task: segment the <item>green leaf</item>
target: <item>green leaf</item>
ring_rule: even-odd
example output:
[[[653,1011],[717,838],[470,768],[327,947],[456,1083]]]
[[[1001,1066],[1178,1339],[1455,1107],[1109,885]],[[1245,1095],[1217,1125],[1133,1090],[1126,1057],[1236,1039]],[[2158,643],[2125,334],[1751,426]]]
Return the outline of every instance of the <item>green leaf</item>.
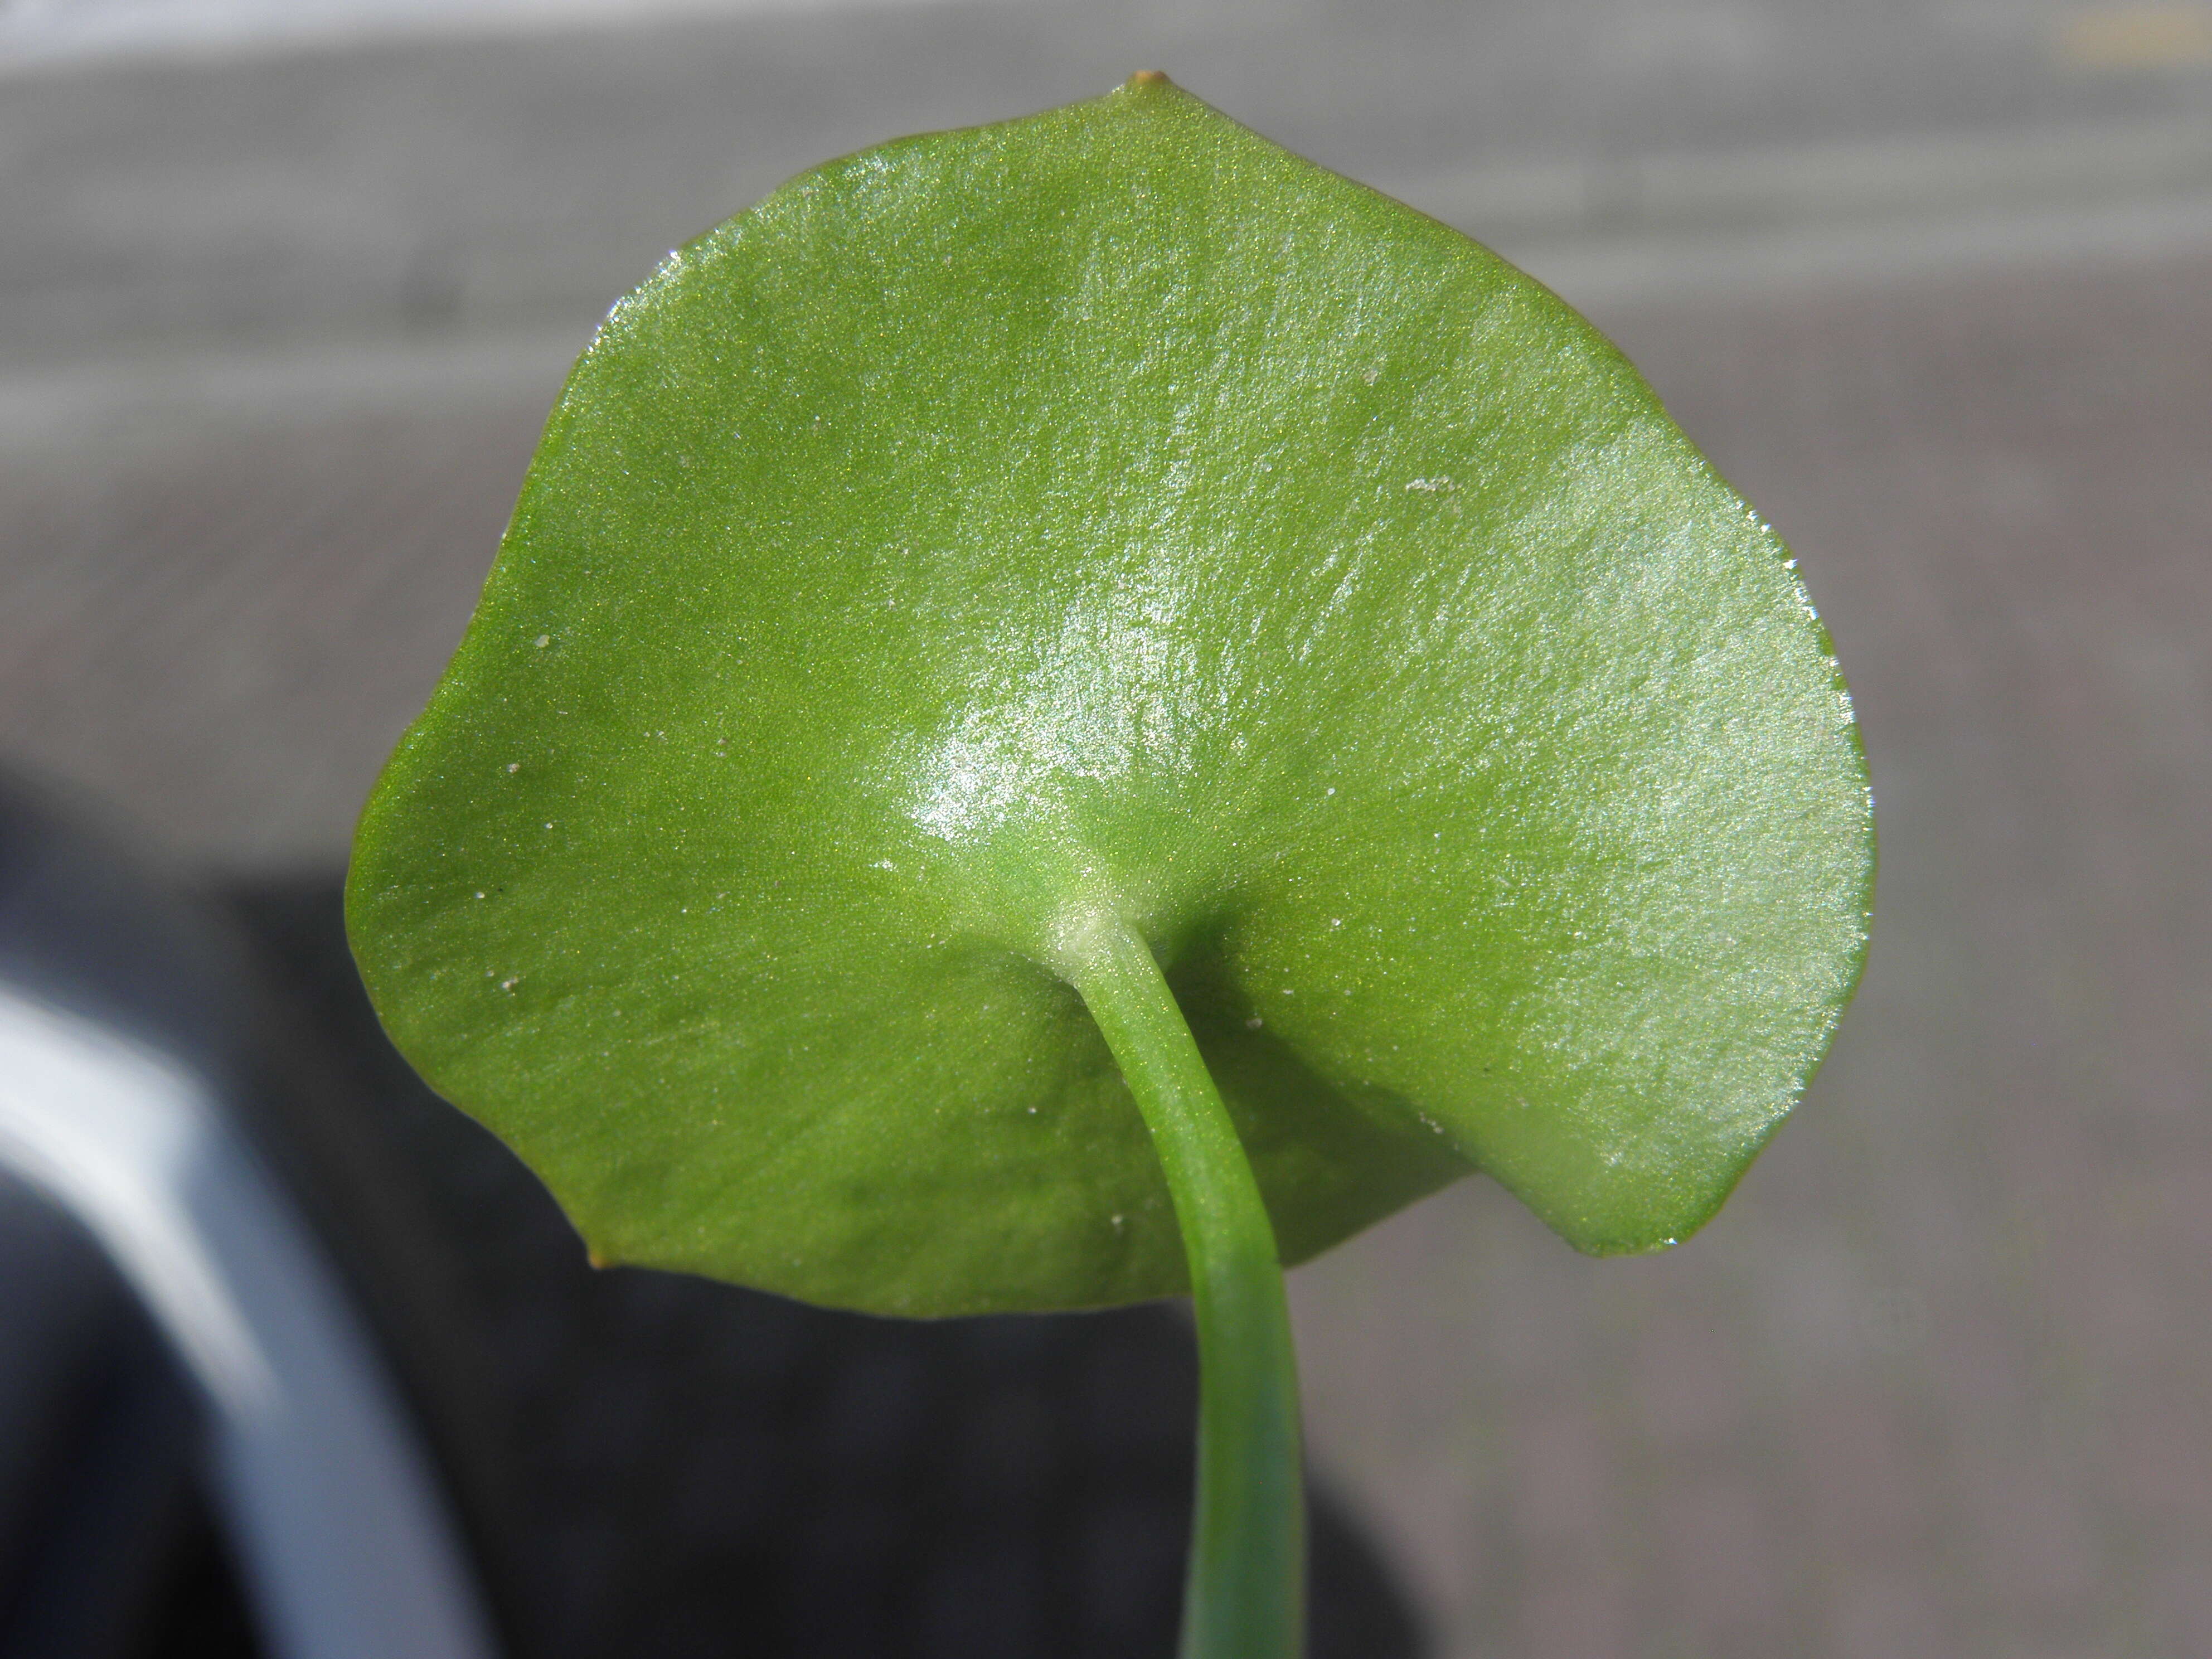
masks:
[[[1620,355],[1545,290],[1455,231],[1287,154],[1154,77],[1097,100],[1001,125],[905,140],[810,173],[671,258],[611,314],[555,409],[467,638],[365,811],[349,886],[354,946],[383,1019],[427,1079],[520,1151],[605,1258],[699,1271],[832,1304],[915,1315],[1109,1304],[1184,1289],[1183,1250],[1144,1122],[1071,981],[1102,924],[1133,927],[1161,961],[1251,1158],[1286,1261],[1300,1260],[1473,1168],[1488,1171],[1582,1249],[1642,1251],[1684,1237],[1711,1214],[1805,1086],[1862,963],[1873,866],[1868,783],[1839,672],[1783,545],[1701,459]]]

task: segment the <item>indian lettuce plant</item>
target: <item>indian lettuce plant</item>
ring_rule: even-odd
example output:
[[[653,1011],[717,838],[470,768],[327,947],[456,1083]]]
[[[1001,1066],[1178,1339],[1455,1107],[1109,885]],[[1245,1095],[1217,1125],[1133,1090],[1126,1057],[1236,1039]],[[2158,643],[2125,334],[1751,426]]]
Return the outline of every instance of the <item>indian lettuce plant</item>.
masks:
[[[1582,1251],[1658,1250],[1705,1223],[1806,1086],[1854,986],[1866,945],[1874,860],[1869,783],[1840,672],[1784,546],[1696,452],[1624,358],[1547,291],[1455,230],[1283,151],[1152,74],[1095,100],[998,125],[908,138],[808,173],[669,258],[608,316],[559,397],[466,638],[366,806],[349,879],[349,933],[380,1018],[431,1084],[501,1134],[554,1190],[599,1260],[695,1272],[841,1308],[927,1317],[1193,1297],[1202,1362],[1198,1500],[1182,1638],[1185,1659],[1287,1659],[1303,1641],[1303,1504],[1296,1380],[1281,1271],[1473,1170],[1498,1180]]]

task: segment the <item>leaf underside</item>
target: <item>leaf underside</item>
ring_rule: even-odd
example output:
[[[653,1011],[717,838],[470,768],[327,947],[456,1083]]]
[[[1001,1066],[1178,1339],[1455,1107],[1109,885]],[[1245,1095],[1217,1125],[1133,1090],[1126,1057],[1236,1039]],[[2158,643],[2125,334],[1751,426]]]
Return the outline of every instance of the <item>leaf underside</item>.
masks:
[[[1279,149],[1163,82],[1138,82],[1103,99],[994,127],[908,139],[809,173],[675,256],[610,315],[556,407],[468,635],[365,811],[349,880],[349,924],[371,994],[398,1043],[437,1088],[502,1134],[547,1181],[603,1258],[694,1270],[830,1304],[912,1315],[1105,1304],[1182,1291],[1182,1248],[1141,1119],[1062,969],[1098,915],[1131,920],[1163,962],[1252,1158],[1287,1262],[1303,1259],[1473,1168],[1488,1171],[1585,1251],[1657,1249],[1702,1224],[1804,1087],[1863,961],[1873,860],[1867,777],[1840,675],[1783,545],[1698,456],[1619,354],[1546,291],[1455,231]]]

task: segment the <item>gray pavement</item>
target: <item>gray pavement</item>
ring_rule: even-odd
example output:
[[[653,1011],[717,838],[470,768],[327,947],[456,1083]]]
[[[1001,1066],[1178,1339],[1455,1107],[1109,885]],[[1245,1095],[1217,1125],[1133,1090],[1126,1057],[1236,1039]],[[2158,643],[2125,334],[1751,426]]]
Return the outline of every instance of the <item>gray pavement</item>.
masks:
[[[1615,319],[1616,331],[1717,462],[1792,538],[1853,681],[1875,775],[1883,854],[1875,952],[1862,994],[1810,1097],[1707,1233],[1668,1257],[1619,1263],[1575,1260],[1493,1190],[1456,1188],[1304,1271],[1298,1292],[1321,1443],[1373,1493],[1470,1655],[2186,1656],[2212,1650],[2212,1297],[2203,1265],[2212,1245],[2212,892],[2202,869],[2212,805],[2212,259],[2106,274],[2017,273],[1825,298],[1672,306]]]
[[[2203,875],[2212,759],[2212,13],[2201,7],[1762,3],[983,5],[956,2],[279,50],[0,63],[0,749],[140,815],[185,856],[257,870],[337,860],[367,781],[458,637],[554,386],[599,309],[661,252],[812,160],[898,131],[1021,112],[1159,65],[1259,128],[1486,236],[1586,308],[1626,348],[1716,462],[1793,541],[1854,683],[1876,776],[1884,857],[1875,954],[1861,1000],[1809,1101],[1705,1236],[1662,1259],[1587,1263],[1480,1182],[1440,1195],[1296,1276],[1316,1443],[1412,1572],[1450,1655],[1678,1659],[1711,1655],[2191,1656],[2212,1651],[2212,885]]]
[[[1844,8],[1804,0],[1400,0],[1361,5],[1316,0],[885,0],[885,3],[736,8],[721,21],[688,10],[658,26],[418,39],[402,31],[343,50],[9,59],[0,24],[0,358],[46,362],[182,334],[256,338],[283,327],[435,328],[528,309],[588,316],[682,242],[814,161],[903,132],[1002,118],[1097,93],[1144,66],[1158,68],[1291,147],[1462,223],[1535,267],[1558,247],[1637,230],[1884,230],[1919,222],[2212,193],[2212,44],[2176,23],[2203,14],[2189,5],[2082,12],[2026,0],[1886,0]]]

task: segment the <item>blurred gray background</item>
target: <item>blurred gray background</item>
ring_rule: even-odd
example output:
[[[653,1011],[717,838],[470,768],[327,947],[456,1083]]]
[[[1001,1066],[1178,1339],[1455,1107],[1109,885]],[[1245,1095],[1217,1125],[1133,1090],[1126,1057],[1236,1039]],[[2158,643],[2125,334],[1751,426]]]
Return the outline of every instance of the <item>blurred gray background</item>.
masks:
[[[0,755],[132,811],[185,857],[238,873],[337,866],[371,775],[458,639],[551,395],[599,313],[661,254],[813,161],[902,132],[1025,113],[1157,67],[1266,134],[1463,227],[1551,284],[1623,343],[1692,435],[1793,543],[1856,690],[1879,797],[1884,863],[1872,969],[1808,1102],[1705,1236],[1662,1259],[1583,1261],[1482,1182],[1436,1197],[1295,1277],[1316,1454],[1389,1543],[1452,1659],[2184,1656],[2212,1654],[2212,6],[1991,0],[567,0],[17,3],[0,5]]]

